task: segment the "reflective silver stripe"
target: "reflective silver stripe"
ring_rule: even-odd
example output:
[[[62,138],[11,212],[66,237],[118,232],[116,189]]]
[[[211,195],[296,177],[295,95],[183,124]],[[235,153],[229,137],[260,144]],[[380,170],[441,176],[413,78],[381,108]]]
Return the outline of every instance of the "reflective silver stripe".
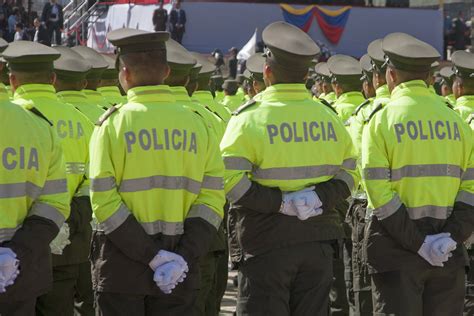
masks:
[[[85,174],[86,168],[86,167],[85,163],[66,163],[66,173],[69,174]]]
[[[46,181],[42,190],[41,194],[45,195],[49,195],[63,193],[67,192],[67,180],[65,179],[59,179],[57,180],[52,180]]]
[[[201,183],[197,181],[190,178],[179,176],[153,176],[149,177],[123,180],[120,185],[119,192],[131,192],[144,191],[158,188],[163,189],[177,190],[182,189],[190,192],[195,194],[199,194],[201,187]]]
[[[59,210],[52,206],[41,202],[35,202],[31,208],[29,213],[28,216],[32,216],[34,215],[46,218],[52,221],[60,228],[66,220],[63,214],[59,212]]]
[[[223,178],[221,177],[204,176],[202,184],[202,188],[206,189],[217,190],[222,190],[224,185],[223,182]]]
[[[448,218],[452,211],[452,207],[448,207],[429,205],[425,205],[427,206],[415,207],[411,207],[407,208],[408,214],[411,219],[416,220],[428,217],[431,218],[439,219],[444,220]]]
[[[12,239],[17,230],[21,228],[21,225],[15,228],[6,228],[0,229],[0,243],[3,242],[8,241]]]
[[[357,160],[355,159],[347,159],[343,161],[342,167],[346,169],[353,170],[355,170],[357,167]]]
[[[209,207],[205,205],[200,204],[198,205],[194,205],[190,210],[187,216],[187,218],[194,218],[198,217],[203,219],[213,226],[217,229],[218,229],[222,221],[222,218],[213,210]]]
[[[395,195],[389,202],[384,205],[373,210],[373,214],[376,215],[379,220],[383,220],[383,219],[387,218],[393,214],[401,207],[402,203],[398,195]]]
[[[90,187],[85,185],[83,185],[76,191],[75,196],[79,197],[82,196],[90,196]]]
[[[155,235],[161,233],[165,235],[174,236],[180,235],[184,234],[184,225],[182,222],[178,223],[168,222],[158,220],[154,222],[142,223],[144,222],[140,223],[143,228],[146,232],[147,234],[151,235]]]
[[[31,197],[32,199],[36,199],[40,195],[41,191],[41,187],[38,186],[30,182],[25,182],[21,183],[0,184],[0,198],[11,198],[27,196]]]
[[[101,230],[105,232],[105,234],[108,234],[112,232],[121,225],[122,225],[131,213],[130,212],[127,207],[123,204],[121,204],[121,205],[113,215],[111,216],[106,220],[98,225],[99,230]],[[133,238],[133,236],[130,237]]]
[[[238,170],[247,171],[252,170],[253,166],[253,165],[250,161],[245,158],[237,157],[224,157],[224,161],[225,167],[228,170]]]
[[[253,172],[253,176],[257,179],[289,180],[297,180],[302,179],[315,178],[323,176],[333,176],[340,170],[341,166],[335,165],[323,165],[319,166],[314,166],[292,167],[274,168],[262,169],[258,169]]]
[[[90,190],[93,192],[99,192],[108,191],[114,189],[116,186],[115,178],[113,177],[108,177],[106,178],[100,178],[90,179]]]
[[[381,167],[379,168],[367,168],[363,169],[363,179],[366,180],[389,180],[390,178],[390,169]]]
[[[466,191],[460,191],[457,196],[456,201],[457,202],[461,202],[474,206],[474,194]]]
[[[448,177],[461,178],[462,170],[459,166],[454,165],[442,164],[427,164],[425,165],[408,165],[401,168],[396,169],[392,169],[391,174],[391,181],[398,181],[406,177]]]
[[[228,200],[233,203],[237,202],[251,187],[251,182],[245,174],[240,181],[226,194]]]
[[[398,181],[406,177],[448,177],[461,178],[462,170],[459,166],[444,164],[427,164],[425,165],[409,165],[396,169],[389,170],[391,169],[381,167],[379,168],[365,168],[363,174],[365,180],[385,180]]]
[[[334,178],[335,179],[341,180],[345,182],[350,190],[352,190],[353,189],[355,185],[353,177],[347,172],[345,170],[341,170]]]
[[[463,173],[462,180],[465,181],[474,180],[474,168],[469,168]]]

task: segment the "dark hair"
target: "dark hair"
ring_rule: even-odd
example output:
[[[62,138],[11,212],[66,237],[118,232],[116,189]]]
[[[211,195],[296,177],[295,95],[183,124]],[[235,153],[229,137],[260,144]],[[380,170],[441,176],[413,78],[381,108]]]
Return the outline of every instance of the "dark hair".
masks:
[[[17,28],[23,29],[24,27],[23,23],[19,22],[17,23],[16,23],[15,27],[16,25],[16,29]]]
[[[271,69],[274,77],[277,83],[306,83],[306,77],[308,73],[308,69],[304,70],[289,70],[288,68],[284,68],[278,64],[267,59],[267,64]]]

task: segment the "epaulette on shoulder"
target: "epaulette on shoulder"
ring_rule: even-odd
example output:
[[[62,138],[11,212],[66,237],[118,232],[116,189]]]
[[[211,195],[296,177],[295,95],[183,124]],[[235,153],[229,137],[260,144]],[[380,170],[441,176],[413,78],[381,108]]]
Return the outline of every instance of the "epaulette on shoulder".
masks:
[[[474,120],[474,113],[472,114],[470,114],[467,119],[466,122],[468,122],[466,123],[470,125]]]
[[[220,119],[223,120],[223,119],[218,113],[213,111],[211,108],[206,105],[203,106],[207,109],[207,110],[215,115]]]
[[[53,126],[53,123],[41,112],[36,108],[35,107],[32,107],[28,108],[28,110],[36,115],[41,118],[45,120],[51,126]]]
[[[112,114],[118,110],[118,107],[112,106],[104,113],[103,113],[95,124],[97,126],[102,126],[102,125]]]
[[[235,116],[238,115],[246,109],[252,106],[258,102],[253,99],[251,99],[245,103],[238,108],[231,114]]]
[[[323,99],[319,99],[320,102],[327,107],[336,114],[338,114],[336,110],[327,100]]]
[[[366,100],[356,108],[352,115],[355,116],[357,116],[360,111],[367,105],[371,103],[371,100],[369,99],[367,100]]]
[[[369,116],[364,122],[367,124],[373,117],[378,112],[383,109],[384,105],[385,104],[378,104],[378,106],[371,112]]]
[[[444,102],[446,103],[447,107],[453,110],[454,110],[454,106],[448,101]]]

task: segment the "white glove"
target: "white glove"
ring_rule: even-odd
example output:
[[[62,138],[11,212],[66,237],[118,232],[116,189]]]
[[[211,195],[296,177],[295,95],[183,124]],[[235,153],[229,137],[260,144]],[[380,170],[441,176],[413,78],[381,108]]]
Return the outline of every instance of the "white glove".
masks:
[[[16,257],[16,255],[10,248],[6,248],[0,247],[0,293],[6,292],[6,287],[13,285],[16,279],[19,274],[19,261]]]
[[[71,244],[71,243],[69,239],[70,235],[70,229],[67,223],[64,223],[55,239],[50,243],[51,252],[56,255],[61,255],[63,254],[63,250],[65,249],[67,245]]]
[[[447,255],[438,256],[439,252],[433,251],[433,243],[441,239],[450,239],[450,233],[441,233],[439,234],[426,236],[424,241],[422,245],[418,251],[418,254],[433,266],[443,267],[445,262],[449,259],[449,256]]]
[[[187,270],[188,266],[186,262],[183,257],[175,253],[163,250],[160,250],[158,253],[152,260],[149,264],[150,268],[154,271],[160,266],[166,263],[173,261],[175,261],[186,267]]]
[[[170,294],[175,287],[178,283],[183,282],[186,276],[186,272],[188,272],[188,268],[175,261],[172,261],[159,266],[156,270],[154,274],[154,280],[158,287],[166,294]]]
[[[310,187],[302,190],[283,194],[283,202],[280,211],[282,213],[289,216],[297,216],[300,220],[304,220],[312,216],[320,215],[323,210],[319,210],[322,205],[322,203],[314,190],[314,186]],[[319,211],[314,212],[315,210]]]
[[[448,259],[452,256],[452,251],[456,250],[457,244],[451,237],[445,237],[438,239],[432,243],[431,251],[432,251],[433,256],[436,256],[443,259],[444,262],[449,260]]]

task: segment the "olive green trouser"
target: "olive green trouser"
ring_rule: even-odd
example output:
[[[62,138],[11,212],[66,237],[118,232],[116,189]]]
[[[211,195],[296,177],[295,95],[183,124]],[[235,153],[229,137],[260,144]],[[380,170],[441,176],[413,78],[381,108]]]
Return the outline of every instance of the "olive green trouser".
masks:
[[[7,303],[0,303],[0,315],[3,316],[35,316],[35,307],[36,299],[34,298],[26,301]]]
[[[228,253],[225,251],[217,251],[209,253],[200,260],[200,287],[196,303],[196,308],[199,315],[206,316],[218,316],[220,309],[220,305],[226,289],[228,274]]]
[[[374,310],[373,316],[460,316],[463,312],[465,289],[465,267],[451,267],[447,268],[429,267],[423,267],[408,267],[403,271],[393,271],[375,274],[372,275],[372,287]]]
[[[90,269],[90,262],[80,264],[63,266],[57,266],[53,268],[53,287],[51,291],[37,299],[36,308],[37,316],[55,316],[59,315],[64,316],[76,315],[87,316],[93,316],[95,313],[93,306],[94,301]],[[75,312],[75,298],[77,303]]]
[[[354,315],[355,310],[352,272],[352,247],[351,240],[345,239],[338,244],[333,263],[333,282],[330,293],[330,316],[343,316]]]
[[[469,249],[468,251],[470,262],[470,269],[469,269],[466,281],[466,293],[464,311],[464,316],[470,316],[474,315],[474,249]],[[473,247],[472,245],[471,248]]]
[[[238,290],[237,315],[262,316],[287,316],[291,315],[306,316],[327,316],[329,308],[329,293],[332,281],[332,271],[333,249],[328,243],[316,242],[309,242],[286,247],[274,249],[245,260],[240,267]]]

